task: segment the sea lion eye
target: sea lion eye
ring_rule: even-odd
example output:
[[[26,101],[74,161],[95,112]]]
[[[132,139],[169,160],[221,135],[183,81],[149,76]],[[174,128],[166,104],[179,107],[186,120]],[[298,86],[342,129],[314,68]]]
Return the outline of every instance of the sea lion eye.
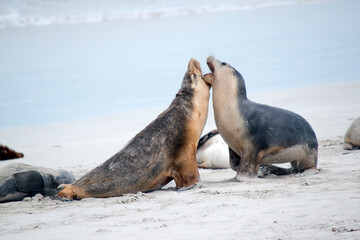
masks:
[[[222,65],[225,66],[227,64],[224,62],[222,62]]]

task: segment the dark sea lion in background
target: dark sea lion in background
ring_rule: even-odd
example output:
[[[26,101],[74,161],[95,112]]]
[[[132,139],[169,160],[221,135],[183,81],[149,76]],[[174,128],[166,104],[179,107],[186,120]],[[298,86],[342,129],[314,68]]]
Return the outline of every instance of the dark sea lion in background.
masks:
[[[196,161],[196,152],[198,141],[207,119],[210,85],[203,81],[200,63],[191,58],[180,89],[175,98],[167,109],[138,134],[121,150],[102,164],[85,175],[73,184],[60,186],[63,190],[57,196],[69,199],[80,199],[90,197],[99,197],[97,198],[120,196],[127,193],[147,192],[159,189],[174,179],[178,189],[185,189],[194,186],[200,179]]]
[[[70,173],[66,171],[62,170],[56,170],[45,168],[37,167],[21,163],[15,163],[4,167],[0,169],[0,203],[12,201],[21,201],[26,197],[30,197],[34,196],[39,193],[45,196],[52,196],[58,193],[57,187],[61,184],[68,184],[74,182],[75,180],[74,176]]]
[[[344,149],[349,150],[356,149],[360,148],[360,118],[358,118],[351,124],[347,131],[345,135],[344,142]]]
[[[1,145],[0,143],[0,160],[6,160],[20,158],[24,157],[24,155],[23,153],[19,153],[11,149],[4,145]]]
[[[224,141],[219,133],[217,129],[208,133],[201,137],[199,141],[196,155],[197,163],[198,167],[215,169],[230,168],[229,159],[228,145]]]
[[[316,136],[313,130],[307,121],[297,114],[290,111],[253,102],[248,99],[243,78],[239,72],[228,64],[217,60],[213,57],[208,57],[207,63],[212,73],[204,75],[204,80],[211,84],[213,89],[213,105],[216,125],[222,137],[229,146],[230,158],[230,164],[233,170],[237,171],[236,179],[240,181],[248,177],[256,177],[260,166],[261,165],[271,170],[271,173],[282,175],[284,174],[299,173],[309,169],[316,169],[318,152],[318,144]],[[285,163],[290,162],[292,167],[288,169],[280,168],[270,164]]]

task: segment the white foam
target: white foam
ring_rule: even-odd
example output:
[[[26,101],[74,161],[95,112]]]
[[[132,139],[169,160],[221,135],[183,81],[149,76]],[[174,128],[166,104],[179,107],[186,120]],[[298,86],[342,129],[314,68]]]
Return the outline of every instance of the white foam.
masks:
[[[196,1],[186,0],[181,1],[154,0],[156,1],[144,0],[136,1],[94,0],[90,1],[82,0],[65,1],[59,0],[3,0],[0,5],[0,28],[35,26],[44,26],[56,24],[69,24],[118,21],[140,19],[147,19],[163,17],[170,17],[184,15],[200,14],[218,12],[238,11],[245,10],[278,6],[282,6],[331,1],[329,0],[233,0],[220,1],[210,0],[200,0]]]

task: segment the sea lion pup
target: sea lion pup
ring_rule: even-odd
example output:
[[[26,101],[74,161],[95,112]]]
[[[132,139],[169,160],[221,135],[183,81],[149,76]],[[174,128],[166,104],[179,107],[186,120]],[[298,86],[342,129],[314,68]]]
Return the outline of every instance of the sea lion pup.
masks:
[[[313,130],[307,121],[297,114],[286,110],[257,103],[250,101],[247,97],[245,83],[241,74],[227,63],[221,62],[210,56],[206,61],[212,73],[205,75],[203,79],[213,86],[213,105],[216,125],[222,137],[229,146],[230,160],[230,165],[233,170],[237,171],[236,179],[240,181],[247,177],[256,177],[259,169],[260,165],[264,166],[273,173],[279,175],[302,172],[307,169],[316,169],[317,163],[318,144],[317,139]],[[290,162],[293,167],[286,169],[277,167],[269,164]]]
[[[102,164],[85,175],[73,184],[61,186],[63,190],[57,196],[69,199],[80,199],[90,197],[95,197],[99,198],[119,196],[128,193],[147,192],[159,189],[174,179],[178,189],[185,189],[194,186],[200,179],[196,161],[196,148],[207,118],[210,89],[210,85],[203,81],[200,64],[196,59],[191,59],[179,90],[169,107],[162,113],[143,130],[139,133],[121,150]]]
[[[351,124],[347,131],[345,135],[343,148],[347,150],[357,149],[360,148],[360,118],[358,118]]]
[[[205,168],[217,169],[230,168],[229,159],[228,145],[224,141],[219,133],[220,132],[216,129],[211,131],[200,138],[197,149],[196,158],[198,167]]]

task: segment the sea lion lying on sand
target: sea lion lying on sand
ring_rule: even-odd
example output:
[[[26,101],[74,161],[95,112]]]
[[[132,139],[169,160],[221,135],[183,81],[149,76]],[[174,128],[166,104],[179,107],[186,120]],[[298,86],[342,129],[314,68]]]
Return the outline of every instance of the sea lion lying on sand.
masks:
[[[70,173],[66,171],[62,170],[55,170],[46,168],[38,167],[33,166],[21,163],[14,163],[0,169],[0,203],[12,201],[21,201],[26,197],[30,197],[34,196],[39,193],[45,196],[52,196],[58,193],[57,187],[61,184],[68,184],[74,182],[75,180],[74,176]]]
[[[360,148],[360,118],[358,118],[351,124],[347,131],[345,135],[344,142],[344,149],[350,150]]]
[[[282,174],[298,173],[308,169],[316,169],[318,152],[318,144],[316,136],[309,123],[303,118],[297,114],[290,111],[253,102],[248,99],[244,79],[238,71],[227,63],[221,62],[213,57],[208,57],[207,63],[212,73],[205,75],[203,79],[213,86],[213,105],[216,125],[222,137],[229,146],[230,160],[230,164],[233,170],[237,171],[236,179],[241,181],[249,177],[257,177],[260,165],[265,166],[271,169],[271,173]],[[270,165],[276,163],[285,163],[290,162],[292,166],[289,170]]]
[[[144,129],[138,134],[121,150],[102,164],[85,175],[73,184],[59,186],[64,189],[57,195],[63,198],[72,199],[80,199],[90,197],[98,197],[98,198],[119,196],[126,193],[147,192],[159,189],[174,179],[178,189],[185,189],[194,186],[200,179],[196,162],[196,150],[199,139],[207,118],[210,85],[203,81],[200,64],[196,59],[191,59],[184,77],[179,91],[169,107]]]
[[[224,141],[219,133],[217,129],[206,134],[200,138],[198,145],[196,156],[198,167],[205,168],[215,169],[230,168],[229,160],[229,156],[228,145]]]

